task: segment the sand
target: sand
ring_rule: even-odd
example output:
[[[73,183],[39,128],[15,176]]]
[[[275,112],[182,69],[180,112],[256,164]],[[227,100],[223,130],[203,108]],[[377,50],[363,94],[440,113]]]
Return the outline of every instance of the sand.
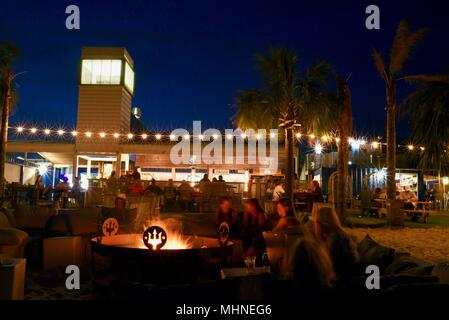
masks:
[[[367,228],[358,228],[350,229],[349,232],[355,235],[360,240],[368,234],[379,243],[396,249],[400,251],[407,251],[416,257],[433,263],[437,263],[445,261],[449,261],[449,228],[406,228],[395,230],[386,227],[373,229]]]

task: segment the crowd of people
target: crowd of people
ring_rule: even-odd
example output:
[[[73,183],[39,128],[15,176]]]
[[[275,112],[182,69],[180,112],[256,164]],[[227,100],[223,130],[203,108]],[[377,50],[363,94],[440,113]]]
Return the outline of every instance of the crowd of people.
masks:
[[[229,226],[231,238],[241,239],[245,256],[255,256],[258,264],[262,263],[264,254],[266,254],[266,245],[263,235],[263,231],[272,231],[278,233],[287,232],[294,229],[298,235],[296,242],[292,248],[289,260],[280,262],[278,266],[272,267],[285,277],[299,283],[311,283],[323,287],[329,287],[347,280],[358,272],[358,256],[355,239],[344,230],[337,215],[331,206],[320,203],[315,204],[309,221],[305,223],[297,219],[292,202],[286,198],[279,199],[276,204],[276,217],[275,221],[270,221],[260,205],[257,199],[248,199],[245,203],[245,211],[240,215],[232,206],[231,201],[228,197],[223,197],[217,212],[217,225],[222,225],[223,221]]]

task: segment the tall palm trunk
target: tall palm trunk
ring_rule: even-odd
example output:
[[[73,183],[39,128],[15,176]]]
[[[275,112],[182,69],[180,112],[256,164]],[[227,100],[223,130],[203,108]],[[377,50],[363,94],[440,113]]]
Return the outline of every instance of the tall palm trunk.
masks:
[[[5,175],[6,153],[6,144],[7,146],[9,112],[12,99],[11,85],[13,77],[12,69],[8,69],[6,73],[5,90],[4,89],[5,94],[2,108],[1,120],[0,139],[1,139],[0,144],[0,198],[3,198],[5,193]]]
[[[395,181],[396,165],[396,134],[395,119],[396,115],[395,106],[395,102],[396,88],[395,79],[392,79],[389,84],[387,88],[387,105],[386,109],[387,117],[387,126],[386,130],[387,140],[387,152],[386,156],[387,164],[387,196],[389,200],[394,200],[396,196],[396,185]]]
[[[285,192],[286,190],[285,196],[288,198],[293,200],[293,177],[294,173],[293,156],[293,127],[285,127],[285,148],[286,166],[285,185],[286,187]]]
[[[396,115],[396,78],[392,77],[387,86],[387,105],[386,109],[387,117],[387,126],[386,130],[387,138],[387,152],[386,156],[387,164],[387,198],[389,203],[388,210],[389,224],[393,227],[404,227],[404,221],[401,209],[402,206],[400,202],[396,200],[396,183],[395,179],[396,171],[396,129],[395,125]]]
[[[345,224],[346,218],[347,178],[348,174],[349,146],[349,140],[348,142],[349,135],[352,130],[352,107],[351,96],[348,83],[337,76],[338,101],[341,112],[338,123],[340,136],[340,140],[338,144],[337,180],[337,185],[335,206],[337,214],[339,217],[341,222]]]

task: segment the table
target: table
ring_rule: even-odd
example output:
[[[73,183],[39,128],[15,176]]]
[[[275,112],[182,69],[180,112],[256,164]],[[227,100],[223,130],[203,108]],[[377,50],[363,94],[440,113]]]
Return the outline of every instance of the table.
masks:
[[[269,274],[271,271],[269,266],[264,266],[262,267],[256,267],[253,272],[249,273],[247,272],[247,268],[225,268],[221,269],[221,275],[222,279],[239,279],[240,286],[239,293],[239,299],[246,300],[257,300],[263,298],[263,281],[260,276],[265,274]]]
[[[255,267],[254,271],[250,273],[248,272],[246,267],[242,268],[225,268],[221,269],[221,277],[222,279],[247,277],[256,276],[264,274],[271,273],[271,270],[269,266],[263,266],[261,267]]]
[[[25,279],[26,263],[26,259],[16,258],[3,258],[8,262],[4,264],[0,264],[0,300],[22,300],[24,297],[24,287]]]
[[[58,237],[46,238],[43,241],[43,251],[44,269],[48,269],[61,266],[65,267],[69,265],[76,265],[80,266],[83,262],[84,255],[86,254],[84,249],[82,237],[80,236],[66,236],[62,237]]]
[[[305,211],[307,212],[311,212],[312,210],[316,194],[311,192],[295,192],[293,197],[294,199],[294,203],[295,207],[305,207]]]

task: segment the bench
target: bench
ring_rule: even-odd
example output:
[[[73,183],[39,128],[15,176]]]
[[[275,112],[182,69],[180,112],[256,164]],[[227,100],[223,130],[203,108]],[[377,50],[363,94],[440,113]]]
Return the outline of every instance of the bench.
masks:
[[[404,211],[409,218],[410,216],[411,221],[415,222],[418,221],[419,217],[422,216],[424,217],[424,223],[427,223],[429,215],[430,215],[430,210],[426,209],[416,209],[412,210],[408,209],[404,209]]]

